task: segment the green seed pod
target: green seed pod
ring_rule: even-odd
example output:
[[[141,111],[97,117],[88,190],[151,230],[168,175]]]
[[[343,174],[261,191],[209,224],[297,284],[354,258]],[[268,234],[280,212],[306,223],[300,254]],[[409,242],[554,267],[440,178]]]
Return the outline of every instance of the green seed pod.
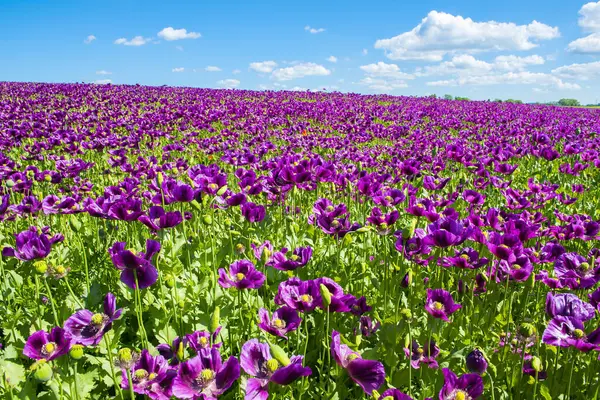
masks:
[[[46,273],[48,269],[48,265],[46,261],[42,260],[41,260],[33,263],[35,269],[38,274],[42,275]]]
[[[71,347],[69,354],[74,360],[78,360],[82,358],[84,354],[84,348],[81,344],[76,344]]]
[[[230,232],[233,237],[236,237],[241,236],[241,232],[235,230],[231,230]]]
[[[405,335],[404,342],[404,348],[410,349],[411,348],[411,344],[410,335],[408,333]]]
[[[534,356],[531,361],[531,364],[534,370],[538,372],[540,372],[544,369],[543,368],[542,362],[540,358],[536,356]]]
[[[5,183],[5,185],[9,188],[11,188],[15,186],[15,182],[11,180],[7,180]]]
[[[214,310],[211,319],[209,327],[209,331],[212,333],[216,332],[220,325],[220,307],[216,306]]]
[[[207,225],[212,225],[213,221],[212,216],[207,214],[202,217],[202,219],[203,223]]]
[[[164,181],[164,176],[160,170],[157,174],[157,181],[159,185],[159,186],[163,186],[162,185]]]
[[[74,232],[79,232],[82,226],[81,222],[77,219],[77,218],[73,217],[69,219],[69,223],[71,228]]]
[[[185,305],[185,301],[183,300],[179,300],[178,302],[178,306],[180,309],[184,309]]]
[[[235,246],[235,251],[237,254],[241,254],[245,253],[246,249],[246,247],[241,243],[237,243]]]
[[[228,188],[227,185],[225,185],[219,189],[216,194],[218,196],[222,196],[226,192]]]
[[[53,378],[53,372],[52,368],[49,363],[43,362],[45,363],[41,363],[35,368],[34,377],[35,379],[41,382],[46,382]]]
[[[168,288],[172,288],[176,286],[175,285],[176,281],[174,276],[170,274],[168,274],[165,278],[165,284]]]
[[[288,366],[291,362],[289,358],[283,349],[279,346],[275,344],[269,343],[269,346],[272,354],[275,359],[284,366]]]
[[[183,341],[182,340],[179,344],[176,354],[178,359],[181,361],[184,359],[185,355],[183,343]]]
[[[360,334],[355,337],[355,344],[357,348],[359,347],[362,342],[362,334],[361,336]]]
[[[324,308],[328,308],[331,303],[331,294],[327,287],[323,284],[321,282],[320,287],[320,292],[323,300],[323,304]]]

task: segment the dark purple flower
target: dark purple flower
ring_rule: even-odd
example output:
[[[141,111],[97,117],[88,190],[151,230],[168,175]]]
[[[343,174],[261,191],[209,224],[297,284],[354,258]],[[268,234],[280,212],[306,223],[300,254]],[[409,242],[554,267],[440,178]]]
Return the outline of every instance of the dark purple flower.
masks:
[[[183,220],[182,215],[180,211],[173,211],[167,212],[160,206],[152,206],[149,210],[148,215],[142,215],[137,219],[154,232],[164,229],[171,228],[176,226],[180,224]]]
[[[475,250],[469,247],[467,247],[456,251],[454,257],[443,257],[441,261],[441,265],[445,267],[454,267],[466,269],[476,269],[486,265],[489,261],[486,257],[479,258],[479,253]]]
[[[14,257],[22,261],[29,261],[37,259],[42,259],[48,256],[54,243],[61,242],[65,238],[61,235],[56,235],[49,238],[45,232],[40,232],[37,227],[31,226],[28,230],[15,234],[16,242],[15,248],[9,247],[4,247],[2,251],[2,256],[7,257]]]
[[[382,393],[380,399],[381,400],[413,400],[411,397],[405,394],[399,390],[397,389],[388,389]]]
[[[593,287],[600,279],[600,266],[593,266],[588,263],[586,258],[576,253],[564,253],[557,258],[554,264],[554,270],[557,278],[558,278],[562,285],[567,286],[572,289],[587,289]]]
[[[560,293],[555,295],[551,292],[547,292],[545,309],[547,314],[552,318],[559,316],[572,317],[583,322],[587,321],[595,317],[595,309],[593,305],[585,302],[575,295],[568,293]]]
[[[424,239],[424,243],[427,245],[441,247],[443,248],[463,243],[470,235],[472,231],[472,229],[467,221],[463,222],[448,218],[443,218],[427,226],[427,235]]]
[[[112,261],[116,268],[122,271],[120,280],[132,289],[136,289],[136,279],[140,289],[148,288],[153,285],[156,281],[158,277],[158,272],[152,263],[152,257],[160,251],[161,246],[159,242],[148,239],[146,242],[146,252],[141,252],[136,255],[133,250],[125,250],[126,242],[116,242],[109,250]]]
[[[273,253],[269,260],[265,264],[279,270],[286,271],[294,270],[304,266],[307,264],[311,257],[313,252],[311,246],[306,247],[299,247],[293,250],[292,254],[288,256],[288,249],[286,248],[282,249],[282,251]]]
[[[115,296],[111,293],[107,293],[104,300],[103,309],[104,312],[95,314],[86,309],[80,310],[68,318],[64,324],[65,331],[69,333],[73,339],[73,343],[81,344],[85,346],[96,346],[102,339],[104,334],[112,328],[112,323],[120,317],[122,313],[122,309],[116,309],[116,305]]]
[[[220,326],[212,333],[205,331],[196,331],[191,334],[186,335],[186,340],[185,341],[188,346],[198,353],[203,349],[207,349],[213,347],[220,348],[222,344],[220,343],[216,343],[216,340],[221,330]]]
[[[262,205],[258,205],[251,202],[247,202],[241,205],[242,214],[250,223],[256,222],[260,222],[264,220],[266,213],[266,208]]]
[[[444,384],[439,394],[439,400],[456,400],[460,399],[477,400],[483,393],[484,387],[482,378],[476,374],[464,374],[459,377],[450,370],[446,368],[443,369],[444,380]]]
[[[270,318],[269,315],[269,311],[264,308],[259,309],[258,314],[259,320],[258,327],[263,330],[273,335],[285,338],[287,333],[296,330],[300,324],[302,320],[295,309],[285,306],[283,306],[276,310]]]
[[[49,334],[43,330],[37,331],[30,335],[26,342],[23,350],[23,354],[30,358],[38,360],[43,359],[47,361],[50,361],[68,353],[72,344],[72,339],[68,332],[59,327],[53,327]]]
[[[347,371],[352,380],[360,386],[367,395],[372,395],[373,391],[379,389],[385,380],[385,370],[383,364],[379,361],[363,359],[359,353],[352,351],[346,344],[341,344],[340,333],[334,330],[332,333],[331,353],[336,363]]]
[[[426,341],[424,346],[420,347],[417,341],[413,340],[411,345],[411,349],[405,348],[404,349],[405,356],[411,359],[411,368],[419,369],[421,364],[425,364],[430,368],[438,368],[438,364],[436,360],[437,357],[440,353],[440,348],[436,344],[434,340]]]
[[[240,358],[240,363],[242,368],[248,375],[253,376],[247,382],[245,399],[268,399],[268,386],[270,382],[280,385],[288,385],[302,377],[312,375],[311,368],[302,366],[303,356],[292,356],[288,365],[281,365],[279,361],[272,357],[268,344],[261,343],[256,339],[251,339],[242,346]]]
[[[364,315],[360,317],[359,324],[361,334],[365,337],[368,337],[376,333],[376,332],[381,326],[381,324],[378,320],[374,323],[372,319],[369,317]]]
[[[298,311],[305,312],[310,312],[322,304],[320,289],[319,285],[313,280],[303,281],[296,277],[293,277],[279,284],[278,292],[274,300],[277,305],[286,305]]]
[[[436,318],[440,318],[445,321],[449,322],[448,316],[461,308],[461,305],[454,302],[450,293],[443,289],[427,289],[427,297],[425,305],[425,310],[431,315]]]
[[[399,214],[397,210],[393,210],[393,211],[387,214],[383,214],[380,208],[376,207],[372,208],[371,216],[367,217],[367,221],[376,228],[379,234],[384,235],[388,234],[391,230],[393,225],[399,218]]]
[[[350,306],[354,304],[357,300],[352,294],[344,294],[343,288],[333,280],[327,277],[322,277],[315,280],[315,285],[320,289],[320,285],[324,285],[330,293],[331,303],[327,308],[321,301],[319,308],[326,309],[330,312],[350,312]]]
[[[500,259],[511,263],[515,262],[517,256],[521,255],[523,251],[523,246],[518,236],[510,234],[502,235],[492,231],[486,244],[491,253]]]
[[[590,304],[594,307],[599,311],[600,311],[600,288],[598,288],[592,293],[588,295],[590,300]]]
[[[463,199],[470,204],[474,206],[480,206],[484,204],[486,197],[486,196],[476,191],[472,190],[465,190],[463,193]]]
[[[526,375],[536,378],[536,374],[538,379],[538,380],[542,381],[546,379],[547,377],[547,372],[543,370],[536,373],[536,371],[533,366],[531,360],[528,360],[524,362],[523,367],[523,374]]]
[[[517,257],[512,263],[505,260],[501,260],[496,262],[495,274],[498,282],[504,282],[507,278],[512,281],[523,282],[527,280],[533,271],[533,266],[528,256],[522,255]]]
[[[562,347],[574,347],[583,352],[588,352],[592,350],[599,350],[600,338],[600,328],[586,335],[582,321],[572,317],[557,316],[550,321],[542,336],[543,342],[550,345]]]
[[[222,287],[227,288],[235,287],[239,290],[244,289],[257,289],[261,287],[265,280],[265,275],[261,272],[257,270],[252,262],[248,260],[238,260],[231,264],[228,271],[222,268],[219,269],[219,277],[218,282]]]
[[[215,399],[226,391],[240,377],[240,366],[238,360],[232,356],[223,364],[218,348],[211,349],[202,349],[199,355],[182,363],[179,367],[178,373],[173,382],[173,395],[178,398],[185,399],[198,399],[211,400]]]
[[[367,304],[365,295],[360,297],[359,299],[353,298],[351,303],[348,304],[350,308],[350,312],[356,316],[360,316],[367,312],[371,311],[372,307]]]
[[[390,207],[397,205],[405,200],[405,196],[402,190],[391,188],[380,192],[372,198],[375,204]]]
[[[146,395],[150,398],[156,400],[167,400],[171,398],[172,394],[172,384],[177,372],[168,369],[168,364],[166,359],[160,355],[154,357],[145,349],[143,349],[140,357],[131,368],[130,373],[132,381],[133,391],[139,394]],[[122,376],[121,387],[124,389],[129,389],[129,384],[126,371],[122,369]]]
[[[475,373],[481,376],[487,369],[488,363],[483,353],[478,349],[476,348],[468,354],[466,358],[466,364],[467,368],[471,373]]]

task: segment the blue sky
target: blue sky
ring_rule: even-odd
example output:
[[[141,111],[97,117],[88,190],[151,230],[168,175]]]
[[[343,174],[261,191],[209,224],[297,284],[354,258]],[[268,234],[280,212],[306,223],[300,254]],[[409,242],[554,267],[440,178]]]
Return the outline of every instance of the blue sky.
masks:
[[[266,0],[174,1],[19,1],[3,0],[0,15],[0,81],[77,82],[111,82],[115,84],[134,84],[286,90],[321,89],[366,93],[387,93],[401,95],[452,94],[478,99],[515,98],[527,101],[549,101],[571,96],[585,103],[600,103],[600,2],[543,0],[506,0],[494,2],[468,0],[407,2],[399,0],[286,2]]]

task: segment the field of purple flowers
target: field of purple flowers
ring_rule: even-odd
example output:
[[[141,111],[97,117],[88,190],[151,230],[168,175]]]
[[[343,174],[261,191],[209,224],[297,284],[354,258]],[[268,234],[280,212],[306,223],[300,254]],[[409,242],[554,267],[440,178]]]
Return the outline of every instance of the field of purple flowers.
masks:
[[[600,110],[336,93],[263,92],[110,85],[0,83],[0,374],[0,395],[7,399],[247,399],[355,399],[404,400],[597,399],[600,388],[600,264]]]

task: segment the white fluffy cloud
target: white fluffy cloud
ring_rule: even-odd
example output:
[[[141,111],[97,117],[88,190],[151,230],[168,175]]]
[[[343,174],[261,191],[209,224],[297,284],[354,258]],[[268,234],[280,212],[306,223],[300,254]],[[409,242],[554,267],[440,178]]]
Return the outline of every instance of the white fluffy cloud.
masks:
[[[158,34],[159,37],[163,39],[168,41],[172,41],[186,39],[196,39],[201,37],[201,34],[196,32],[189,32],[185,29],[175,29],[171,27],[168,27],[161,30]]]
[[[536,65],[541,65],[545,63],[544,58],[538,55],[533,55],[522,57],[511,55],[497,56],[492,63],[477,59],[471,55],[464,54],[455,56],[449,61],[445,61],[437,65],[426,67],[418,70],[417,75],[421,76],[442,75],[484,75],[494,71],[498,72],[515,71],[523,71],[527,66]]]
[[[136,36],[130,40],[128,40],[125,38],[120,38],[114,41],[114,44],[120,45],[131,46],[141,46],[146,44],[152,40],[149,38],[145,38],[141,36]]]
[[[234,74],[237,74],[241,73],[241,70],[237,69],[235,69],[231,72]]]
[[[600,1],[596,2],[590,2],[582,6],[579,12],[580,17],[578,23],[580,27],[586,31],[591,32],[596,32],[600,31]]]
[[[359,81],[359,84],[364,85],[376,92],[388,93],[396,89],[405,88],[409,86],[404,81],[400,80],[391,80],[383,78],[376,78],[368,76]]]
[[[264,73],[270,73],[276,68],[278,64],[274,61],[264,61],[262,62],[254,62],[250,63],[249,68],[257,72]]]
[[[466,53],[497,50],[530,50],[538,46],[537,41],[553,39],[560,36],[559,29],[539,22],[535,20],[527,25],[493,21],[477,22],[469,18],[436,11],[431,11],[416,27],[409,31],[391,38],[377,40],[374,48],[383,49],[389,59],[441,61],[445,54],[459,52]]]
[[[538,55],[533,55],[521,57],[514,55],[507,55],[505,56],[497,56],[494,61],[494,65],[496,68],[510,71],[517,70],[521,70],[528,66],[533,65],[543,65],[545,62],[544,58]]]
[[[93,41],[97,39],[96,36],[92,35],[88,35],[84,41],[85,44],[89,44],[93,42]]]
[[[225,80],[220,80],[216,83],[220,86],[224,88],[235,88],[239,86],[240,82],[239,80],[235,79],[223,79]]]
[[[588,54],[592,53],[600,53],[600,33],[594,33],[585,37],[577,39],[568,44],[568,51],[576,53]]]
[[[185,68],[183,67],[176,67],[178,68],[174,68],[173,67],[172,72],[177,73],[184,72]]]
[[[307,25],[304,29],[312,34],[315,34],[324,32],[326,30],[323,28],[313,28]]]
[[[96,74],[99,75],[111,75],[112,73],[112,72],[104,70],[103,70],[96,71]]]
[[[334,63],[336,63],[338,61],[337,57],[336,57],[332,55],[331,56],[327,58],[327,61]]]
[[[426,85],[431,86],[463,86],[467,85],[480,86],[498,85],[503,84],[513,85],[517,84],[522,85],[530,85],[551,86],[558,89],[573,90],[582,89],[578,84],[565,82],[559,78],[553,75],[545,73],[535,73],[527,71],[521,71],[517,72],[509,72],[498,74],[491,74],[475,76],[464,76],[454,79],[427,82]]]
[[[108,84],[112,83],[112,80],[110,79],[104,79],[100,80],[97,80],[92,83],[96,84]]]
[[[388,64],[380,61],[376,63],[360,66],[360,69],[370,76],[375,77],[382,77],[402,79],[414,79],[413,75],[402,72],[399,67],[395,64]]]
[[[272,77],[279,81],[285,81],[304,77],[309,76],[323,76],[330,75],[331,71],[321,65],[308,62],[310,63],[300,63],[289,67],[277,69],[272,72]]]
[[[222,69],[217,66],[207,66],[205,69],[205,71],[210,72],[217,72],[222,71],[220,70]]]
[[[600,61],[587,63],[575,64],[560,67],[553,70],[552,69],[552,73],[564,78],[578,79],[583,80],[588,80],[600,77]]]

